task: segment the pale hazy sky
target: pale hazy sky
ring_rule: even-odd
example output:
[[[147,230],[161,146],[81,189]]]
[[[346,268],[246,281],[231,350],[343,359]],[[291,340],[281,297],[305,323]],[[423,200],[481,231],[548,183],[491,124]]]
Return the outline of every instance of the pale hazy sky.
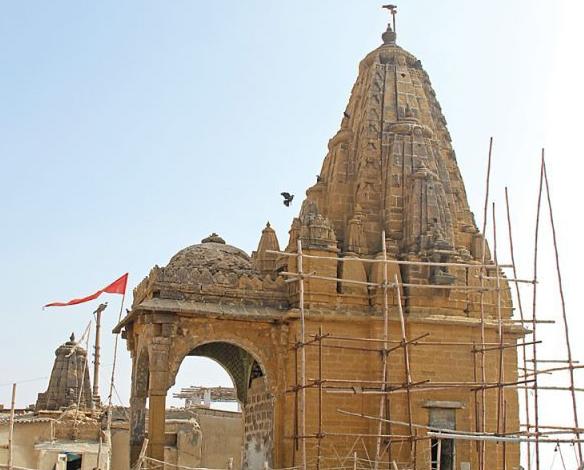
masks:
[[[81,334],[96,304],[41,311],[43,303],[90,293],[129,270],[131,288],[156,264],[165,265],[173,254],[216,230],[230,243],[251,253],[268,218],[285,245],[289,226],[300,205],[285,209],[278,194],[284,189],[296,194],[298,201],[319,171],[329,138],[336,132],[356,74],[358,62],[378,44],[387,21],[379,2],[359,0],[233,1],[157,0],[83,2],[59,1],[10,1],[0,4],[0,156],[1,160],[0,211],[4,218],[0,242],[3,335],[0,347],[0,403],[9,404],[10,383],[18,380],[18,406],[34,403],[37,393],[45,389],[56,349],[74,331]],[[582,2],[526,0],[480,2],[464,0],[413,0],[399,4],[398,43],[420,58],[431,79],[447,118],[471,205],[480,224],[483,204],[485,163],[489,136],[495,137],[492,193],[502,216],[504,185],[510,186],[521,278],[530,276],[535,201],[540,148],[546,145],[576,357],[584,360],[579,286],[582,258],[581,196],[583,159],[581,112],[584,108]],[[542,237],[541,317],[560,319],[548,235]],[[188,359],[176,385],[230,383],[225,373],[212,363]],[[129,398],[130,358],[122,341],[117,384],[124,405]],[[542,328],[546,342],[541,355],[563,353],[560,324]],[[546,394],[543,413],[548,422],[565,415],[564,400]],[[102,384],[107,384],[112,360],[113,336],[105,335]],[[108,332],[116,321],[119,298],[111,297],[104,321]],[[504,242],[498,258],[508,258]]]

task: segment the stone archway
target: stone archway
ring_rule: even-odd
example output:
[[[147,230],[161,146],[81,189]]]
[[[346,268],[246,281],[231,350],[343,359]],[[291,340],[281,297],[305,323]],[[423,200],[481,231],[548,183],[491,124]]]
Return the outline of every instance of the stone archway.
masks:
[[[262,468],[264,463],[272,464],[272,455],[274,436],[274,414],[272,394],[270,393],[265,369],[254,355],[241,346],[228,341],[213,341],[201,344],[193,348],[183,359],[190,356],[206,357],[213,360],[225,369],[232,379],[242,411],[243,428],[241,460],[243,469],[249,469]]]

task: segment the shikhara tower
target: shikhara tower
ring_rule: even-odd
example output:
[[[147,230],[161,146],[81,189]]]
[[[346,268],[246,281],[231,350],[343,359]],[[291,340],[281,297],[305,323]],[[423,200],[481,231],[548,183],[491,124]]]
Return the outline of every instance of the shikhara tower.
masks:
[[[389,251],[395,256],[428,256],[439,253],[439,258],[458,259],[481,258],[480,243],[475,243],[480,237],[469,208],[463,183],[442,111],[421,61],[394,43],[397,35],[389,29],[383,35],[383,45],[366,56],[359,66],[359,73],[338,132],[330,141],[318,183],[308,190],[301,217],[308,212],[316,210],[332,224],[339,250],[360,255],[375,255],[381,251],[380,233],[385,230]]]
[[[182,250],[163,268],[156,266],[135,290],[132,311],[115,329],[124,331],[133,362],[131,409],[132,460],[136,459],[146,432],[145,405],[148,397],[150,456],[164,460],[164,400],[186,355],[203,355],[219,361],[232,375],[243,412],[245,427],[242,455],[244,468],[260,468],[264,461],[274,468],[299,465],[302,439],[306,439],[307,459],[313,469],[320,445],[320,468],[337,467],[356,451],[359,458],[374,460],[378,450],[385,469],[392,459],[403,468],[431,469],[436,453],[435,441],[425,438],[426,426],[467,431],[501,431],[501,415],[510,429],[519,429],[516,389],[499,387],[500,383],[518,381],[515,343],[523,332],[508,322],[512,309],[508,286],[492,259],[471,213],[444,116],[420,60],[397,45],[395,33],[389,28],[382,36],[383,44],[364,58],[338,133],[330,141],[318,182],[308,190],[298,217],[293,220],[285,256],[272,253],[280,248],[274,231],[268,224],[252,257],[215,235]],[[304,307],[307,340],[321,330],[327,337],[321,355],[315,347],[306,347],[306,435],[300,435],[298,351],[294,347],[300,336],[299,309]],[[481,452],[475,442],[447,442],[442,449],[442,470],[476,467]],[[388,290],[390,352],[386,378],[382,381],[383,363],[379,340],[384,330],[383,264],[370,262],[382,258],[383,233],[387,247],[388,279],[400,286]],[[298,244],[304,252],[303,272],[317,275],[304,279],[302,306],[298,282],[285,283],[282,273],[298,271]],[[502,467],[502,446],[487,444],[484,452],[486,468]],[[517,468],[520,451],[515,443],[506,447],[507,468]],[[399,311],[405,312],[407,339],[417,339],[404,356]],[[378,416],[383,395],[385,421],[379,433],[379,420],[356,415]],[[504,342],[506,349],[481,348],[481,344],[495,345]],[[344,338],[353,338],[349,348]]]

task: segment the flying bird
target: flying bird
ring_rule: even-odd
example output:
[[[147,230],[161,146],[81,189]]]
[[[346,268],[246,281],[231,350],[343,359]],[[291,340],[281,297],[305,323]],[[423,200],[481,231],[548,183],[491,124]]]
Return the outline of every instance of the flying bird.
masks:
[[[281,195],[284,199],[283,204],[287,207],[289,207],[293,200],[294,196],[287,192],[282,192]]]

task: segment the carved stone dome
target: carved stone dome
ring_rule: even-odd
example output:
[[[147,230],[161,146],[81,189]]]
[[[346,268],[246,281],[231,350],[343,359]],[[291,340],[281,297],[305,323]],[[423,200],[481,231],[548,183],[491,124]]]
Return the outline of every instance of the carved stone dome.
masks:
[[[206,285],[216,284],[236,286],[241,276],[249,276],[256,277],[259,273],[254,267],[250,258],[243,250],[225,243],[221,238],[214,234],[203,241],[203,243],[190,246],[180,251],[172,257],[167,266],[163,269],[165,282],[170,282],[187,284]]]

